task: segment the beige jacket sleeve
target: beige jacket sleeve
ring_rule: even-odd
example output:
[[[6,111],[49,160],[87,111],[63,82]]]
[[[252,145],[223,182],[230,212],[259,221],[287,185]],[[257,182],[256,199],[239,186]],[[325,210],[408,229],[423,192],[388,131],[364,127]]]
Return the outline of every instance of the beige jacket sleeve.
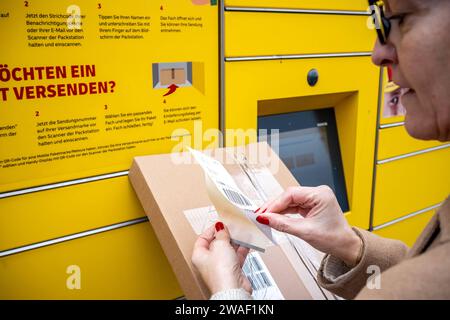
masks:
[[[396,240],[386,239],[364,230],[357,228],[352,228],[363,241],[363,250],[361,259],[357,266],[350,268],[345,265],[341,260],[329,255],[325,256],[321,264],[318,274],[318,280],[321,286],[330,291],[346,299],[353,299],[365,286],[369,277],[374,274],[374,270],[382,272],[399,263],[407,255],[408,247],[400,241]]]

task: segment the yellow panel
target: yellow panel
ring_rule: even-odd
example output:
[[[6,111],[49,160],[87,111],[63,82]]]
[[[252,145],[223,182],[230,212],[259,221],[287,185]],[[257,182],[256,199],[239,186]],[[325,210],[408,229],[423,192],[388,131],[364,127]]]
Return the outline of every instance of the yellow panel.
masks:
[[[287,112],[285,107],[272,100],[278,99],[298,111],[327,107],[335,107],[342,156],[351,213],[347,214],[350,223],[365,228],[369,228],[369,217],[371,198],[374,149],[376,126],[379,69],[372,64],[369,57],[349,58],[294,60],[274,60],[226,63],[226,89],[225,124],[227,129],[242,129],[249,138],[244,142],[254,142],[257,138],[256,132],[258,115],[264,114],[271,105],[273,112]],[[319,71],[319,81],[315,87],[310,87],[306,80],[308,71],[315,68]],[[232,141],[230,132],[226,132],[226,145],[242,144],[243,141]]]
[[[380,120],[380,124],[382,125],[386,124],[390,124],[402,122],[406,121],[404,116],[395,116],[393,117],[385,118],[381,117]],[[384,101],[384,98],[382,98],[382,101]],[[384,102],[381,104],[384,105]]]
[[[374,226],[380,225],[411,213],[439,203],[445,200],[450,192],[450,171],[448,166],[450,162],[450,148],[441,150],[378,165],[377,170],[377,176],[374,202]]]
[[[441,145],[444,144],[437,141],[429,141],[419,140],[411,137],[406,130],[404,126],[397,127],[380,129],[379,136],[378,160],[381,160],[425,149]]]
[[[307,9],[323,9],[346,10],[367,10],[368,4],[366,0],[298,0],[226,0],[225,3],[226,6],[254,7],[261,7],[284,8]]]
[[[0,199],[0,251],[16,247],[108,225],[146,216],[129,182],[128,176],[117,178],[82,184],[7,198]]]
[[[219,29],[217,5],[196,5],[190,0],[163,1],[135,0],[126,1],[104,0],[94,3],[90,0],[44,0],[32,1],[0,1],[0,42],[2,46],[0,60],[16,76],[6,78],[2,76],[1,87],[9,90],[5,98],[0,92],[0,192],[13,190],[129,169],[134,156],[169,152],[178,144],[169,138],[176,129],[184,128],[194,136],[194,119],[200,119],[204,130],[218,128],[219,61],[218,42]],[[195,64],[191,74],[195,82],[187,81],[170,94],[166,75],[158,70],[178,68],[174,63],[181,63],[187,74],[189,63]],[[81,28],[70,29],[69,24],[81,14]],[[174,85],[180,81],[178,70]]]
[[[386,124],[390,124],[402,122],[406,121],[404,116],[395,116],[393,117],[385,118],[381,117],[380,120],[380,124],[382,125]],[[384,101],[384,98],[382,98],[382,101]],[[384,102],[381,104],[384,105]]]
[[[172,299],[183,295],[171,269],[148,222],[137,225],[38,249],[6,257],[0,259],[0,299]],[[72,265],[79,266],[80,270],[81,289],[69,290],[65,284],[70,275],[66,273],[67,268]]]
[[[372,50],[375,39],[375,33],[367,27],[367,16],[359,16],[303,14],[269,13],[225,12],[225,53],[226,57],[241,56],[270,55],[295,54],[352,52],[366,52]]]
[[[411,247],[415,242],[425,227],[428,223],[436,211],[432,210],[416,216],[386,227],[376,231],[374,233],[383,237],[401,240],[409,246]]]

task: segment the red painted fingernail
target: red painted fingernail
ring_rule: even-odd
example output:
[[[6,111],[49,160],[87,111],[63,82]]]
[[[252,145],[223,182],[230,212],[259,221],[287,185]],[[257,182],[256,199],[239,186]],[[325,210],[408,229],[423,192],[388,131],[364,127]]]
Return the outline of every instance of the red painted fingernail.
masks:
[[[259,207],[258,209],[253,212],[255,213],[259,213],[257,212],[261,209]]]
[[[267,217],[259,216],[255,219],[260,223],[265,225],[269,225],[269,219]]]
[[[224,229],[224,224],[222,222],[218,222],[215,224],[215,228],[217,232],[218,232]]]
[[[265,213],[267,210],[267,208],[263,210],[262,213]]]

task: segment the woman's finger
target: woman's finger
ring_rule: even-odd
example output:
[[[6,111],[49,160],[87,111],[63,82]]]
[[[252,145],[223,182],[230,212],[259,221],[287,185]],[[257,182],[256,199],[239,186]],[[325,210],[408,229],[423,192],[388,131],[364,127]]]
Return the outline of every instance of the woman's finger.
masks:
[[[210,243],[214,240],[215,232],[214,226],[212,226],[208,228],[199,236],[194,244],[194,251],[200,251],[209,250]]]
[[[267,207],[267,212],[279,213],[284,212],[288,209],[293,207],[306,208],[310,208],[312,204],[311,203],[311,199],[315,189],[317,188],[305,187],[290,187],[281,195]],[[301,209],[297,211],[300,213]]]
[[[256,219],[259,223],[270,226],[270,227],[279,231],[287,233],[301,238],[305,234],[304,230],[306,226],[305,221],[308,219],[298,218],[291,218],[291,217],[274,213],[265,213],[267,214],[259,215]]]
[[[231,239],[230,240],[230,235],[228,229],[222,222],[218,221],[215,225],[214,227],[215,229],[215,237],[216,241],[223,241],[227,243],[230,243]]]
[[[244,264],[246,259],[249,252],[249,249],[245,247],[239,246],[239,247],[236,251],[237,256],[238,256],[240,267],[242,268]]]
[[[290,207],[280,212],[276,212],[274,213],[282,215],[289,214],[299,214],[304,217],[306,217],[310,211],[312,209],[310,208],[305,208],[298,206],[294,206],[296,207]],[[270,213],[271,213],[271,211],[267,211]]]

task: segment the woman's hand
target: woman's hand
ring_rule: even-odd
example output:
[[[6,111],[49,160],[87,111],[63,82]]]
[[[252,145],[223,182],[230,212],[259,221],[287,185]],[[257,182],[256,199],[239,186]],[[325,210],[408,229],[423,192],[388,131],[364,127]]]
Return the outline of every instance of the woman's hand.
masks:
[[[226,227],[221,222],[217,222],[215,225],[207,229],[195,242],[192,257],[192,262],[212,294],[225,290],[242,288],[251,294],[252,292],[251,284],[242,272],[242,268],[249,250],[246,248],[234,245],[231,245],[229,233]]]
[[[358,263],[357,259],[362,248],[362,241],[358,235],[354,232],[347,222],[344,216],[333,192],[328,186],[322,186],[318,187],[293,187],[289,188],[280,196],[276,199],[265,204],[255,212],[260,214],[257,218],[258,222],[268,225],[277,230],[291,234],[304,240],[317,249],[321,251],[332,255],[344,261],[349,267],[353,267]],[[285,216],[288,213],[296,213],[301,215],[304,219]]]

